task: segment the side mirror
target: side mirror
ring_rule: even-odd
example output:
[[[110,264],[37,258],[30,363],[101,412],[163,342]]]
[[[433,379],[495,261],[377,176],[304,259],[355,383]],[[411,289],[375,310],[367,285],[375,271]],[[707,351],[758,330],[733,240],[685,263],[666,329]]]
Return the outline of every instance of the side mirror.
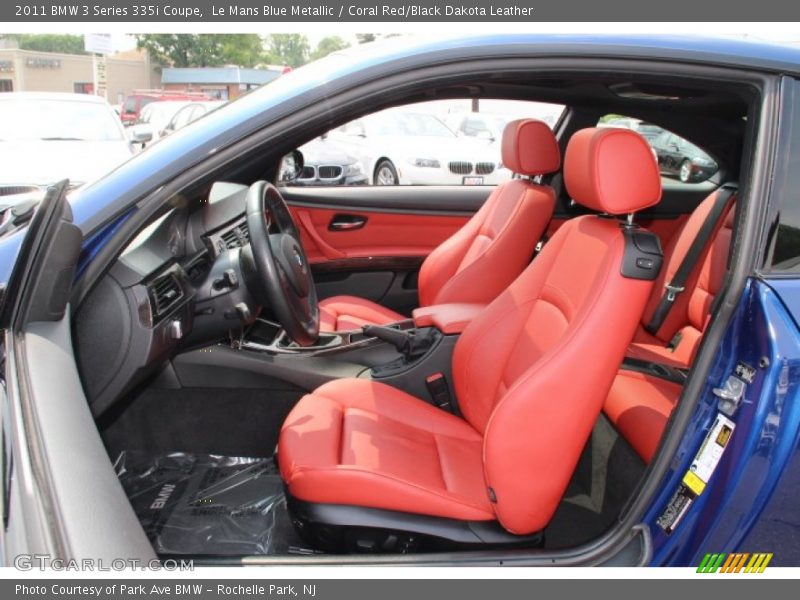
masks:
[[[148,124],[142,123],[131,126],[129,130],[129,138],[132,143],[139,143],[144,144],[151,141],[153,138],[153,128]]]
[[[294,150],[282,158],[279,166],[277,180],[277,184],[290,184],[300,176],[303,170],[304,164],[304,159],[302,153],[298,150]]]

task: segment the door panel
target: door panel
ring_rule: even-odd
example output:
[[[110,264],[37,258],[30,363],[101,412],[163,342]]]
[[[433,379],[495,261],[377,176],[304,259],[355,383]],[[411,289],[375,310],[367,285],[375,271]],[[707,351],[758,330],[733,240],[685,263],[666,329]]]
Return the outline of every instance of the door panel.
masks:
[[[407,315],[418,303],[417,277],[422,261],[435,248],[459,230],[480,207],[492,191],[492,187],[446,187],[399,186],[395,187],[346,187],[306,188],[288,187],[281,190],[300,233],[302,243],[311,265],[320,299],[343,294],[354,295],[375,301]]]
[[[461,228],[468,220],[468,216],[452,216],[409,214],[397,214],[364,210],[348,211],[290,206],[291,213],[300,230],[301,240],[311,264],[344,259],[378,257],[423,257]],[[364,223],[359,227],[344,229],[331,228],[333,223],[356,222],[358,218]]]

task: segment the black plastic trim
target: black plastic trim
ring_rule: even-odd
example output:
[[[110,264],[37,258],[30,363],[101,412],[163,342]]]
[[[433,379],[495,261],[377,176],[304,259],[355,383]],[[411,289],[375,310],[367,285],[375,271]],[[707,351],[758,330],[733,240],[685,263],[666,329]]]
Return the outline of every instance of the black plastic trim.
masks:
[[[494,189],[494,186],[371,186],[367,187],[345,187],[311,188],[283,187],[279,190],[289,206],[310,208],[321,208],[344,212],[351,211],[358,213],[393,213],[441,216],[466,216],[474,214],[482,206]]]
[[[663,264],[663,254],[658,236],[648,231],[631,226],[624,225],[623,232],[625,243],[625,249],[620,273],[627,278],[652,281],[657,278]]]
[[[294,518],[306,523],[345,528],[356,527],[415,533],[430,536],[459,544],[528,547],[541,545],[544,535],[540,532],[529,535],[519,536],[508,532],[496,521],[467,521],[358,506],[307,502],[294,498],[287,492],[286,497],[290,512]]]
[[[687,381],[688,370],[681,369],[667,365],[629,357],[626,357],[621,367],[622,370],[638,372],[659,378],[668,381],[682,385]]]

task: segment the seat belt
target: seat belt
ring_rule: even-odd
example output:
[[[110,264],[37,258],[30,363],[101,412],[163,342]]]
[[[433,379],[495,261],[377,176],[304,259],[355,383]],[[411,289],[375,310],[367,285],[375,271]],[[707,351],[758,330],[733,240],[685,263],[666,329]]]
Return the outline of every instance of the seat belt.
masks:
[[[699,231],[670,282],[665,285],[665,290],[650,320],[644,328],[654,336],[663,324],[679,294],[685,291],[686,282],[697,264],[710,239],[714,233],[731,199],[736,192],[738,188],[735,184],[725,184],[719,188],[717,196],[711,209]]]

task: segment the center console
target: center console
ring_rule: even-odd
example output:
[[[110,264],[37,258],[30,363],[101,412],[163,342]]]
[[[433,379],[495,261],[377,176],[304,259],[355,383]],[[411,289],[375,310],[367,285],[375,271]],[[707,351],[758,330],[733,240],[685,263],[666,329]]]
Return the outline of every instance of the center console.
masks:
[[[460,332],[478,310],[476,305],[444,305],[439,315],[429,307],[425,309],[424,316],[383,326],[368,326],[360,330],[321,333],[317,342],[311,346],[300,346],[290,339],[280,325],[260,318],[230,343],[196,350],[182,354],[174,359],[173,366],[183,385],[275,388],[278,382],[286,382],[309,391],[335,379],[351,377],[372,379],[390,385],[454,413],[458,413],[452,381],[452,354]]]

